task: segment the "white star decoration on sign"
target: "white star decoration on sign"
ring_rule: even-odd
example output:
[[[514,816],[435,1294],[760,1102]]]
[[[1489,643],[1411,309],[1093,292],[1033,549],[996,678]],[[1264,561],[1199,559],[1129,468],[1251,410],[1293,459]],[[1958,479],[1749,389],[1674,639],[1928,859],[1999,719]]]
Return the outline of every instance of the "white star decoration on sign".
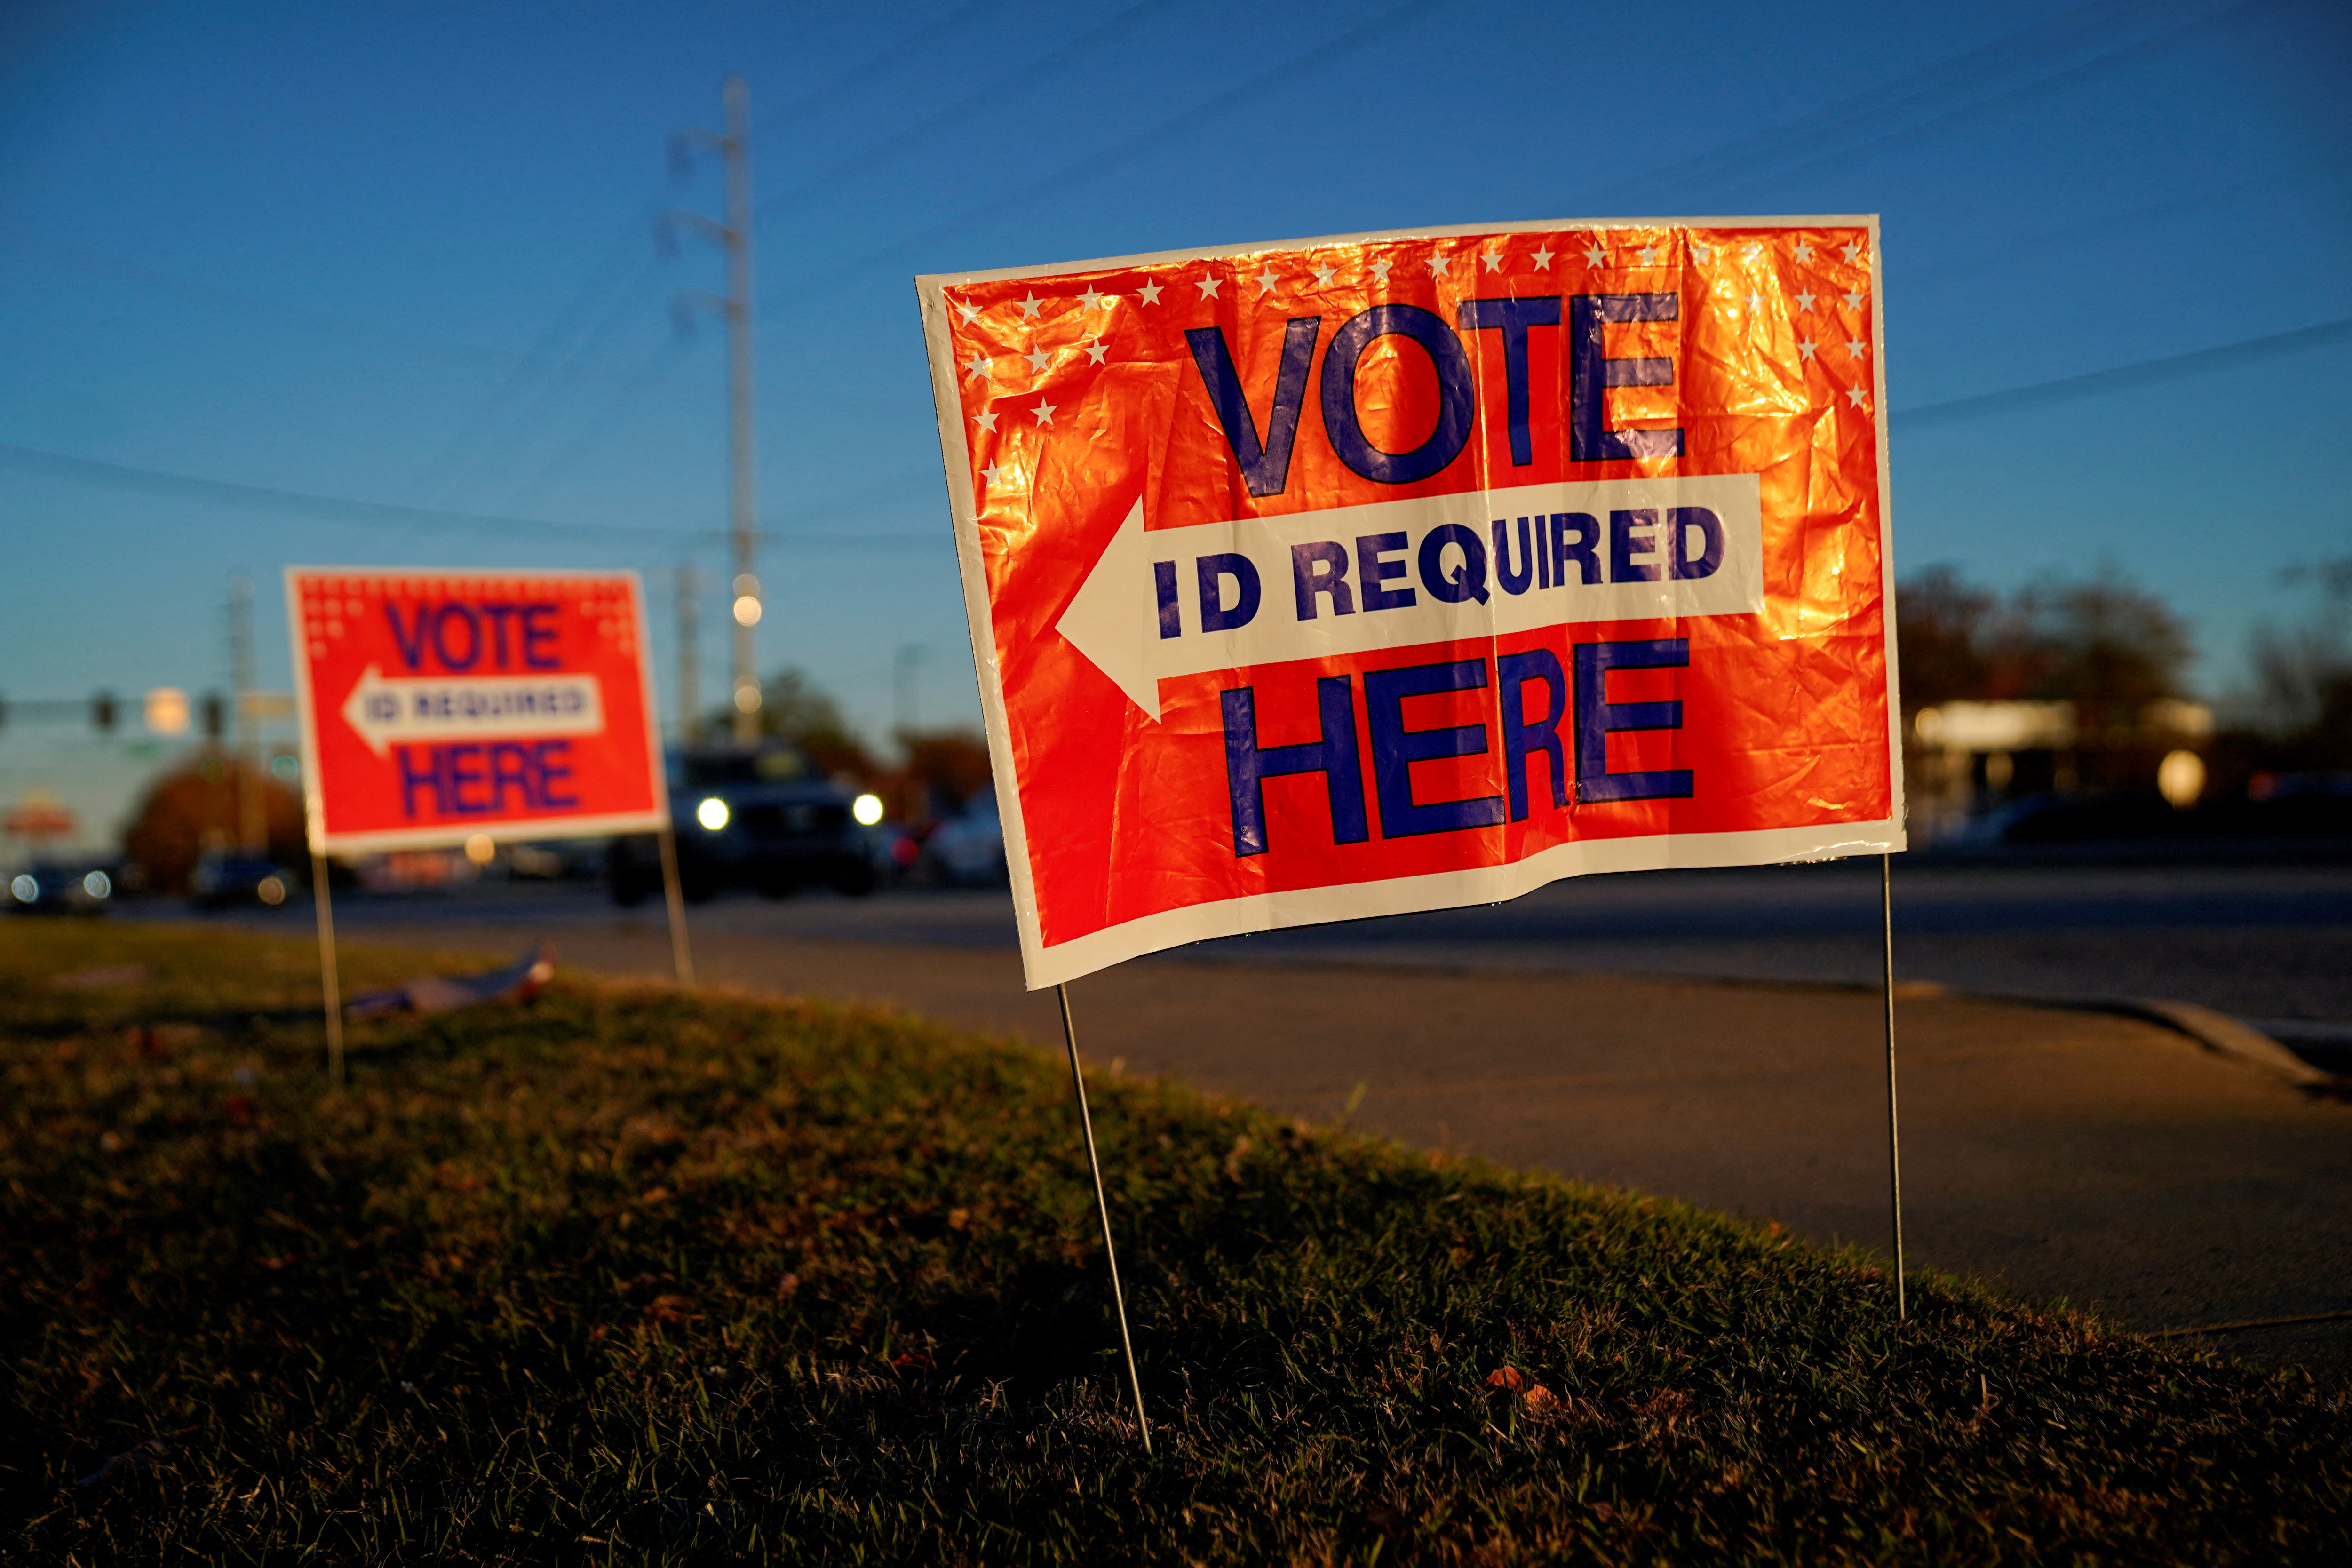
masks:
[[[1710,262],[1715,247],[1695,241],[1691,244],[1694,258],[1702,263]]]
[[[1500,271],[1505,258],[1500,252],[1488,251],[1482,253],[1481,258],[1486,271],[1491,273]]]
[[[1599,267],[1604,263],[1606,257],[1606,250],[1597,243],[1582,252],[1587,267]]]
[[[1861,389],[1848,389],[1846,394],[1852,405],[1856,407],[1866,407],[1865,395]]]
[[[982,431],[993,434],[996,429],[996,422],[998,416],[993,412],[984,412],[975,416],[975,422]]]
[[[1049,353],[1042,349],[1031,352],[1024,356],[1030,363],[1034,372],[1041,373],[1045,369],[1050,358]]]
[[[1038,300],[1032,292],[1029,296],[1017,302],[1020,306],[1024,319],[1033,319],[1036,317],[1042,301]]]
[[[1090,363],[1099,365],[1104,363],[1108,347],[1097,338],[1084,345],[1085,351],[1088,356]]]
[[[1089,310],[1096,308],[1104,299],[1110,297],[1101,294],[1091,284],[1079,298],[1080,304]]]
[[[1442,256],[1432,256],[1427,264],[1432,277],[1433,278],[1444,275],[1448,266],[1448,258]]]
[[[1858,359],[1866,352],[1867,346],[1864,340],[1848,340],[1846,344],[1850,359]]]
[[[1811,340],[1801,340],[1798,344],[1802,360],[1810,361],[1814,359],[1818,344]]]
[[[1332,265],[1326,264],[1315,268],[1316,285],[1319,288],[1330,288],[1337,270]]]
[[[1211,274],[1196,280],[1196,286],[1199,289],[1202,299],[1217,297],[1221,280]]]
[[[1008,470],[1005,465],[992,465],[981,469],[982,477],[991,488],[997,488],[1003,484],[1003,477]]]
[[[1858,290],[1846,292],[1843,297],[1848,309],[1857,310],[1861,309],[1862,303],[1866,296],[1864,292]]]
[[[966,362],[965,367],[970,375],[976,376],[987,374],[992,363],[991,359],[975,353],[971,359]]]
[[[1534,265],[1538,270],[1549,270],[1551,261],[1556,254],[1549,250],[1548,243],[1533,254]]]
[[[1853,262],[1864,247],[1860,241],[1852,241],[1840,247],[1844,258],[1849,262]]]
[[[1041,399],[1041,403],[1030,410],[1039,426],[1050,426],[1057,407]]]
[[[1156,305],[1160,295],[1163,289],[1163,286],[1155,282],[1143,284],[1138,290],[1145,305]]]
[[[1280,278],[1269,266],[1253,279],[1260,286],[1260,298],[1272,293]]]
[[[1373,261],[1371,265],[1376,282],[1383,283],[1387,281],[1389,272],[1393,265],[1392,261],[1386,259]]]
[[[1801,291],[1796,297],[1801,312],[1810,312],[1813,308],[1817,296],[1809,291]]]
[[[1810,262],[1812,253],[1812,247],[1806,242],[1800,240],[1793,248],[1792,254],[1795,259],[1801,262]]]
[[[1752,312],[1759,309],[1762,301],[1760,292],[1751,291],[1747,301],[1748,310]]]
[[[965,322],[969,324],[977,321],[980,315],[979,310],[966,301],[953,301],[956,309],[962,314]]]
[[[1639,252],[1640,264],[1646,267],[1654,264],[1657,247],[1654,245],[1645,245]]]

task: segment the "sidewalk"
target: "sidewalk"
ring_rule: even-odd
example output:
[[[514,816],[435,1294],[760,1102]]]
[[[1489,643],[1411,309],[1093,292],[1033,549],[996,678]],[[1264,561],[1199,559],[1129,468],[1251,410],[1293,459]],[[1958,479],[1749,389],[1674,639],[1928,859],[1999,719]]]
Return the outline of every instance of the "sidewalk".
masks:
[[[1165,956],[1125,964],[1071,985],[1080,1042],[1092,1071],[1174,1076],[1289,1113],[1330,1121],[1362,1084],[1354,1123],[1402,1139],[1775,1219],[1816,1240],[1887,1247],[1886,1135],[1881,1001],[1870,991],[1606,975],[1483,973],[1339,963],[1203,962]],[[2316,1100],[2163,1026],[2126,1018],[1944,995],[1898,1002],[1907,1261],[1999,1281],[2033,1297],[2068,1296],[2147,1330],[2345,1310],[2352,1300],[2352,1104]],[[953,1025],[1017,1034],[1058,1050],[1062,1027],[1052,993],[1023,992],[1017,954],[1001,949],[804,941],[698,931],[696,959],[706,984],[897,1004]],[[2352,1379],[2352,1321],[2232,1332],[2206,1342],[2236,1356]],[[658,920],[635,931],[564,931],[558,958],[594,973],[667,978],[669,949]],[[501,951],[512,931],[440,925],[371,928],[367,939]]]

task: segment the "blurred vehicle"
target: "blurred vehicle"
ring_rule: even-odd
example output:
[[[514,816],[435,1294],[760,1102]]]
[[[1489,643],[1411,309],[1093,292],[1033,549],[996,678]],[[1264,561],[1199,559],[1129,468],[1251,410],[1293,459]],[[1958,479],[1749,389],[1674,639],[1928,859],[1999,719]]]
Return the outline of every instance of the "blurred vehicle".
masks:
[[[215,909],[251,903],[275,908],[285,903],[298,885],[293,875],[268,856],[212,850],[201,856],[189,877],[189,897],[198,908]]]
[[[972,796],[960,815],[939,820],[920,844],[921,866],[927,880],[951,886],[979,886],[1001,884],[1008,879],[1008,867],[1002,824],[993,788],[983,788]]]
[[[115,893],[114,879],[108,868],[85,862],[39,861],[15,873],[8,882],[8,906],[18,913],[100,915],[109,906]]]
[[[870,893],[879,881],[866,830],[856,815],[862,800],[819,772],[795,746],[771,741],[752,749],[701,746],[672,750],[667,755],[668,786],[682,892],[698,902],[728,887],[742,886],[781,898],[805,885],[824,885],[852,897]],[[615,837],[607,856],[606,877],[614,901],[630,906],[661,891],[662,875],[657,837],[649,834]]]

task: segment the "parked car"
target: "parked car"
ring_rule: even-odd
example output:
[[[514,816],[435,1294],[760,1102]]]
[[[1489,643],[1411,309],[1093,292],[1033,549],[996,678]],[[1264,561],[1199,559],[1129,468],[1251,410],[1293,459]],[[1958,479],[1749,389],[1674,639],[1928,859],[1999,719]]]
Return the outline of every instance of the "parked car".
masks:
[[[878,879],[866,828],[854,817],[855,796],[818,771],[798,749],[782,742],[753,748],[695,747],[673,750],[667,756],[668,785],[682,890],[688,899],[703,900],[730,886],[746,886],[777,898],[804,885],[824,885],[855,897],[872,892]],[[648,833],[614,838],[607,856],[607,880],[614,901],[630,906],[662,890],[658,839]]]
[[[984,787],[968,802],[961,814],[939,821],[921,843],[921,855],[928,879],[944,885],[978,886],[1002,884],[1009,878],[1002,823],[993,789]]]
[[[31,864],[13,875],[8,882],[8,906],[18,913],[100,915],[107,910],[115,893],[115,879],[107,868],[84,862],[41,861]]]
[[[200,908],[215,909],[251,903],[274,908],[284,904],[299,884],[292,873],[268,856],[215,851],[201,856],[188,879],[191,901]]]

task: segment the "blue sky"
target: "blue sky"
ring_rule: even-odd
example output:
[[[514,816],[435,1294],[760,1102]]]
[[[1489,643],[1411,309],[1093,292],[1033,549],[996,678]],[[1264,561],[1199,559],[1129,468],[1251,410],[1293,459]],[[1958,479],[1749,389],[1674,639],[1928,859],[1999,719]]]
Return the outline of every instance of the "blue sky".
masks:
[[[2352,14],[2338,5],[2189,0],[1947,7],[1233,4],[607,5],[17,4],[0,17],[0,692],[15,700],[226,685],[226,581],[240,569],[259,579],[264,685],[288,680],[277,569],[289,562],[639,568],[659,605],[681,561],[702,573],[706,693],[723,686],[724,352],[715,321],[680,336],[672,300],[722,282],[717,253],[688,233],[665,255],[654,221],[668,206],[718,207],[715,168],[674,180],[665,153],[672,132],[717,123],[720,79],[740,73],[751,89],[758,282],[763,667],[802,666],[876,736],[891,724],[893,654],[919,647],[924,722],[977,718],[910,274],[1421,225],[1653,216],[1881,212],[1897,567],[1943,561],[1995,585],[2112,568],[2169,599],[2196,628],[2205,694],[2231,687],[2251,625],[2303,612],[2281,569],[2351,549]],[[108,828],[160,751],[73,726],[15,721],[0,731],[0,802],[47,786]],[[656,625],[665,700],[674,639]]]

